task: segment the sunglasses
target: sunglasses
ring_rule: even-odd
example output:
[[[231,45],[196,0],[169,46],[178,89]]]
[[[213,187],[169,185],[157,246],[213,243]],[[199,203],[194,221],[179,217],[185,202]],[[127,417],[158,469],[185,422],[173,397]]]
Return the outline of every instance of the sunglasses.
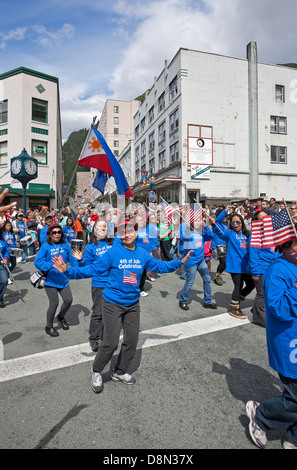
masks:
[[[56,234],[60,234],[63,232],[60,230],[55,230],[51,231],[51,234],[55,235]]]
[[[232,227],[234,225],[239,225],[242,223],[238,221],[234,221],[232,222],[231,223]]]

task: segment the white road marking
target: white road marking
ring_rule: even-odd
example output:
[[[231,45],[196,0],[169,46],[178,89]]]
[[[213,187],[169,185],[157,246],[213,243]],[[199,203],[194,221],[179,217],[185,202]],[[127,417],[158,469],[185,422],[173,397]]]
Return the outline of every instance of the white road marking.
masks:
[[[43,373],[49,371],[72,366],[85,362],[92,361],[96,355],[90,349],[89,342],[77,345],[53,350],[8,360],[0,362],[0,382],[3,382],[27,376]],[[229,313],[225,313],[214,316],[162,327],[140,332],[137,349],[143,349],[206,334],[213,332],[236,327],[246,324],[250,322],[249,318],[242,320],[237,319],[229,315]],[[250,315],[250,308],[242,310],[246,315]],[[115,354],[119,351],[120,345],[119,347]]]

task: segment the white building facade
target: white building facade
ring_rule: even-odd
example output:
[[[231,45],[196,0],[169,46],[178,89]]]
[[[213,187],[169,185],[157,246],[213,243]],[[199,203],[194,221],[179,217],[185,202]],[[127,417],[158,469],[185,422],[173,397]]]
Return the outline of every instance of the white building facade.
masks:
[[[255,199],[261,195],[290,201],[297,199],[297,135],[295,131],[297,124],[297,69],[280,66],[258,63],[256,43],[250,43],[247,48],[247,60],[196,51],[181,48],[169,64],[166,60],[164,69],[155,80],[134,118],[135,184],[133,189],[138,200],[146,200],[149,188],[141,185],[141,173],[146,172],[154,176],[154,188],[158,202],[162,196],[167,202],[219,201],[242,200],[246,198]],[[190,148],[198,144],[199,137],[213,149],[211,159],[198,148],[190,152]],[[205,170],[210,165],[210,169],[197,175],[201,170]]]
[[[19,208],[23,203],[23,190],[21,184],[16,180],[12,180],[10,173],[10,159],[20,154],[24,147],[28,154],[38,160],[38,178],[31,181],[27,187],[27,201],[26,206],[35,209],[45,205],[53,209],[61,206],[62,200],[62,145],[60,112],[59,83],[58,78],[25,68],[22,67],[0,74],[0,181],[2,188],[8,187],[9,191],[7,200],[17,201]]]

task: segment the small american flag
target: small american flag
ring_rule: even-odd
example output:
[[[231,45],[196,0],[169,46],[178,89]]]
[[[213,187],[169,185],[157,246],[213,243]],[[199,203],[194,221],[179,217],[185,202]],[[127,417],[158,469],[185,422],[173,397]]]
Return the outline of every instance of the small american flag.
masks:
[[[137,274],[127,270],[124,270],[124,281],[122,282],[132,284],[137,284]]]
[[[256,220],[252,221],[252,228],[251,241],[250,246],[254,247],[263,248],[263,244],[264,228],[263,220]]]
[[[263,218],[263,223],[264,229],[263,248],[274,247],[278,246],[291,240],[296,239],[296,234],[286,209],[282,209],[279,213],[273,214]]]
[[[164,199],[162,199],[163,203],[164,213],[165,211],[165,216],[164,220],[165,228],[168,229],[171,223],[172,218],[172,214],[175,212],[175,208],[174,207],[169,205]]]
[[[193,204],[195,205],[190,206],[190,207],[187,212],[185,218],[187,224],[193,224],[195,220],[196,221],[200,220],[204,212],[203,208],[197,203]]]

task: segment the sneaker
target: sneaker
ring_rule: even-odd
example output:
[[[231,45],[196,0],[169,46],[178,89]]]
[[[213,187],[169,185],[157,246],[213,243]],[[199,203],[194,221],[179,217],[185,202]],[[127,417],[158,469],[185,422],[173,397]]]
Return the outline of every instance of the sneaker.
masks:
[[[13,283],[12,279],[8,278],[8,285],[11,285]]]
[[[5,306],[4,302],[0,302],[0,308],[5,308]]]
[[[101,393],[103,390],[103,382],[101,374],[97,372],[92,371],[91,387],[95,393]]]
[[[214,280],[214,284],[215,283],[220,286],[224,285],[223,284],[223,282],[221,276],[216,276]]]
[[[122,374],[118,374],[114,372],[111,375],[112,380],[115,381],[120,381],[124,383],[125,384],[134,384],[136,381],[136,379],[129,374],[127,373],[120,375]]]
[[[217,304],[214,302],[210,302],[212,303],[206,303],[208,304],[204,303],[203,306],[204,308],[217,309]]]
[[[155,278],[154,278],[147,276],[147,279],[152,282],[155,282]]]
[[[282,445],[283,449],[297,449],[297,445],[290,441],[286,438],[284,438],[282,442]]]
[[[140,294],[140,296],[144,297],[148,296],[148,293],[144,291],[141,291]]]
[[[266,433],[258,426],[255,419],[256,411],[256,410],[260,403],[252,401],[248,401],[246,404],[246,411],[247,415],[250,420],[249,427],[249,432],[251,437],[253,441],[257,446],[261,448],[265,448],[267,443]]]

